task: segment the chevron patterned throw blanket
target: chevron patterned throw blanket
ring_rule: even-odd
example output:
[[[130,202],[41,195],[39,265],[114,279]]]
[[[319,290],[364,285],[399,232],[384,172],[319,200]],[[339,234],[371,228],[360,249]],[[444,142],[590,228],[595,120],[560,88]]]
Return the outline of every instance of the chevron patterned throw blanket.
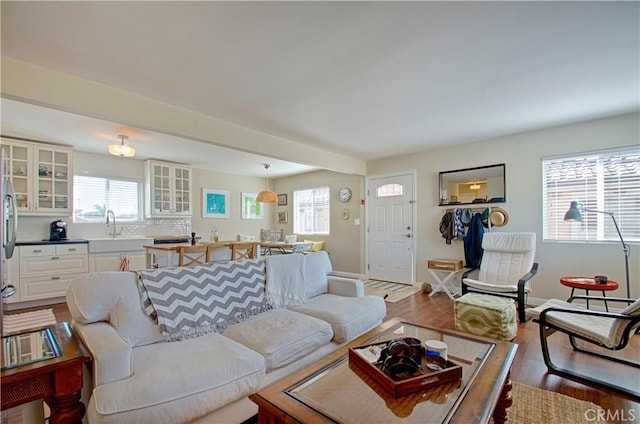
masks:
[[[164,337],[169,341],[175,341],[191,337],[196,337],[206,333],[219,331],[231,324],[239,322],[250,316],[258,314],[272,308],[264,297],[265,279],[265,258],[244,260],[212,263],[194,267],[179,267],[143,270],[137,272],[143,305],[147,314],[156,320]]]

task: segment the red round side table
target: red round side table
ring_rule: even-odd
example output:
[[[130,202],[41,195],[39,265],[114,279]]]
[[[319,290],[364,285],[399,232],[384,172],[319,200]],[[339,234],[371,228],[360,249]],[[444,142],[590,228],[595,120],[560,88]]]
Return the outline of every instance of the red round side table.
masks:
[[[616,281],[609,280],[604,284],[596,284],[594,278],[588,277],[580,277],[566,276],[560,278],[560,283],[565,286],[572,288],[571,297],[573,297],[575,289],[584,289],[588,297],[590,289],[591,290],[601,291],[603,296],[606,297],[605,291],[615,290],[619,287]],[[605,299],[604,303],[607,313],[608,311],[608,305]],[[589,307],[589,301],[587,298],[586,302],[587,310]]]

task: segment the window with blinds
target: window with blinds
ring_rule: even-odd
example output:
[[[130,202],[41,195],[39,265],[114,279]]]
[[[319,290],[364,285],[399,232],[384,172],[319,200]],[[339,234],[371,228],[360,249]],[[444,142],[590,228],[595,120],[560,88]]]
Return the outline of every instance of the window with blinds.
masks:
[[[138,221],[142,220],[141,211],[141,182],[137,181],[79,175],[74,175],[74,211],[73,218],[74,222],[105,222],[107,211],[112,209],[118,221]]]
[[[564,215],[569,208],[571,201],[577,201],[582,208],[613,213],[626,242],[640,242],[640,146],[629,146],[604,151],[590,152],[571,156],[543,158],[543,236],[545,240],[588,241],[620,241],[611,216],[606,214],[581,210],[582,222],[564,222]]]
[[[293,199],[294,217],[293,215],[294,231],[297,234],[329,234],[330,230],[330,188],[327,186],[311,189],[299,190],[293,192]]]

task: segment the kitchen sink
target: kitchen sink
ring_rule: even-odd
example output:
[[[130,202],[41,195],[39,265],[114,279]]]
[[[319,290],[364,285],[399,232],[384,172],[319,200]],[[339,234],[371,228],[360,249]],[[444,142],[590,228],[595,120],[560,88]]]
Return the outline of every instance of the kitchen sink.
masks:
[[[153,239],[146,237],[119,236],[115,238],[111,237],[97,238],[88,238],[88,245],[89,253],[125,252],[130,251],[137,251],[144,250],[144,245],[153,245]]]

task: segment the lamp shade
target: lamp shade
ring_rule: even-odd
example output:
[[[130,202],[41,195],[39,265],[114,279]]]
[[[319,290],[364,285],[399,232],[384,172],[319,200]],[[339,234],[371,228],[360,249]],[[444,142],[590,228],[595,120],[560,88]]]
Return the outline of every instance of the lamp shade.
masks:
[[[125,140],[129,137],[125,135],[117,135],[121,140],[121,144],[113,144],[109,145],[109,153],[116,156],[125,157],[135,157],[135,149],[132,147],[124,144]]]
[[[256,198],[257,202],[268,203],[278,203],[278,197],[276,193],[268,188],[269,184],[269,172],[270,164],[264,163],[263,165],[267,173],[267,189],[259,192]]]
[[[273,191],[269,190],[266,190],[259,192],[256,198],[257,202],[268,203],[277,203],[278,199],[277,194]]]
[[[582,216],[580,211],[578,207],[578,202],[576,201],[572,201],[569,210],[566,212],[564,217],[564,221],[582,221]]]

